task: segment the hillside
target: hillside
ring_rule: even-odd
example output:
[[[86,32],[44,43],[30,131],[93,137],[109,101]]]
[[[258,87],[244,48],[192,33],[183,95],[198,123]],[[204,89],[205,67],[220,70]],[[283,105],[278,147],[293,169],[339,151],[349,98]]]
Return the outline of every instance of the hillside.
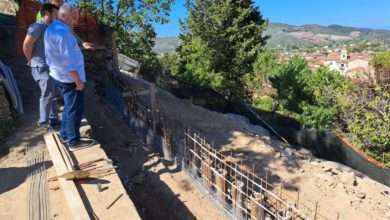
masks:
[[[268,40],[268,47],[273,48],[293,49],[294,48],[304,48],[318,46],[336,46],[348,43],[359,43],[363,42],[380,43],[384,43],[390,46],[390,31],[386,30],[380,30],[364,28],[347,27],[338,25],[323,26],[319,25],[309,25],[297,26],[279,23],[270,23],[266,34],[272,37]],[[156,44],[154,51],[160,54],[161,53],[173,51],[179,44],[179,41],[177,37],[156,38]]]

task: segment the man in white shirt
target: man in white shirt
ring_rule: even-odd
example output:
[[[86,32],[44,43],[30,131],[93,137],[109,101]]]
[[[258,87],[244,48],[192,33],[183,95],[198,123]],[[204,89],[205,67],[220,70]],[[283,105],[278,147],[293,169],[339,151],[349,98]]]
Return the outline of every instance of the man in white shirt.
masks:
[[[46,61],[50,69],[50,75],[54,80],[57,87],[64,99],[64,108],[60,133],[61,138],[71,151],[92,145],[93,141],[80,139],[80,134],[79,130],[84,111],[84,91],[86,80],[86,76],[84,64],[84,58],[75,36],[71,28],[72,20],[72,9],[68,4],[63,4],[60,8],[58,14],[58,20],[53,21],[46,31],[45,36],[45,49]]]

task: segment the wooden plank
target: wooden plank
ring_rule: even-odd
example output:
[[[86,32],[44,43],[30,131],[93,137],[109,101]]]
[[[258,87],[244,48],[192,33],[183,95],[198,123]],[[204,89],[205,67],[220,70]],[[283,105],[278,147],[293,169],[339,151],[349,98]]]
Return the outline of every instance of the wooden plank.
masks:
[[[81,197],[77,189],[74,181],[70,180],[66,180],[62,178],[58,178],[61,185],[61,188],[64,194],[67,201],[68,206],[73,216],[73,220],[85,220],[90,219],[88,212],[86,209]],[[62,143],[57,143],[53,133],[50,133],[46,135],[45,134],[44,138],[46,145],[48,149],[54,165],[57,175],[61,175],[69,171],[65,162],[64,155],[60,151],[58,144]]]
[[[130,199],[119,177],[114,170],[113,174],[97,178],[89,181],[89,184],[81,184],[81,186],[95,214],[99,219],[110,220],[115,220],[119,219],[124,220],[141,220],[133,203]],[[96,162],[97,166],[101,166],[105,167],[109,166],[107,160],[108,158],[103,149],[98,146],[88,148],[78,151],[72,152],[79,164],[81,164],[101,158],[106,158],[102,161]],[[108,188],[100,193],[97,189],[97,181],[103,186]],[[124,195],[118,200],[108,209],[106,208],[122,194]]]
[[[61,142],[57,134],[53,133],[52,135],[59,151],[61,154],[67,168],[68,172],[74,170],[74,163],[68,151],[65,147]]]

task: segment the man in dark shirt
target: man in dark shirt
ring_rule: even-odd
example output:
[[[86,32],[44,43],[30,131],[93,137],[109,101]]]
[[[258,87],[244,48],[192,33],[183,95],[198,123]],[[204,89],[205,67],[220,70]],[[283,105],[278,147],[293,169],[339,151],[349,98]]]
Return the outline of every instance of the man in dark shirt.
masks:
[[[49,128],[54,125],[57,121],[55,97],[55,88],[53,80],[49,77],[49,69],[45,60],[44,35],[45,31],[48,26],[57,16],[58,7],[52,4],[46,3],[48,4],[43,4],[40,11],[43,16],[42,20],[36,22],[29,26],[26,36],[23,43],[23,51],[27,60],[27,64],[31,67],[32,75],[34,79],[39,85],[41,92],[39,108],[40,110],[38,125],[42,127]]]

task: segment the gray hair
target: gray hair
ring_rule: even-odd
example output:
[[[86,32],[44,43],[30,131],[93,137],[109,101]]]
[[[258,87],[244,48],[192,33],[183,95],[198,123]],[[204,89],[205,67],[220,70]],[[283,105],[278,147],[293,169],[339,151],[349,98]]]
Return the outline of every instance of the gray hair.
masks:
[[[59,17],[64,17],[64,16],[66,17],[70,15],[72,11],[72,7],[71,6],[67,4],[63,4],[59,9],[58,14]]]

